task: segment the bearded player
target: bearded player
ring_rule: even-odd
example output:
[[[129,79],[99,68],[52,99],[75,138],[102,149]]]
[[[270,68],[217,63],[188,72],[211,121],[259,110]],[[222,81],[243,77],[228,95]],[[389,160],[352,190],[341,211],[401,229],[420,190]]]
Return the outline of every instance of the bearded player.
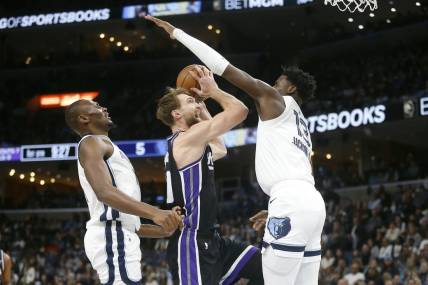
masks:
[[[243,90],[254,99],[259,118],[256,148],[256,161],[255,165],[258,182],[265,193],[270,196],[267,219],[263,241],[264,250],[262,252],[264,284],[275,285],[301,284],[318,285],[318,275],[321,257],[321,235],[326,215],[324,200],[314,186],[311,163],[312,144],[306,120],[300,108],[302,103],[313,96],[316,84],[312,76],[297,68],[285,68],[273,86],[254,78],[247,73],[235,67],[216,51],[197,39],[176,28],[169,23],[148,15],[146,18],[165,30],[172,39],[176,39],[189,49],[215,74],[221,76],[237,87]]]
[[[199,97],[209,97],[221,105],[224,110],[212,118],[203,102],[198,102],[186,89],[171,89],[158,101],[157,118],[170,127],[173,134],[168,139],[168,151],[165,157],[165,162],[167,181],[167,203],[171,206],[179,206],[183,209],[184,219],[184,226],[181,231],[177,231],[170,239],[168,246],[168,262],[173,275],[174,284],[193,285],[202,285],[233,284],[242,277],[250,280],[249,285],[263,285],[263,278],[261,270],[261,253],[256,247],[245,244],[221,237],[215,228],[218,210],[214,176],[214,162],[226,155],[226,148],[220,136],[241,122],[246,118],[248,109],[241,101],[219,89],[214,80],[212,73],[205,67],[195,67],[196,73],[191,73],[199,82],[202,90],[192,89]]]

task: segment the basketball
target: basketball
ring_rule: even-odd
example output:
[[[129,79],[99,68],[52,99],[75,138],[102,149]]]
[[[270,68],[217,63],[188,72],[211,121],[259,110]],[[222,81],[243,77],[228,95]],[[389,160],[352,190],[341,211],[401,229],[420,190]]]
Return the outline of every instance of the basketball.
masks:
[[[191,88],[195,88],[200,89],[200,85],[199,84],[192,76],[189,71],[191,71],[198,65],[194,64],[187,66],[181,70],[177,77],[176,83],[176,87],[179,88],[183,88],[188,90],[191,91]]]

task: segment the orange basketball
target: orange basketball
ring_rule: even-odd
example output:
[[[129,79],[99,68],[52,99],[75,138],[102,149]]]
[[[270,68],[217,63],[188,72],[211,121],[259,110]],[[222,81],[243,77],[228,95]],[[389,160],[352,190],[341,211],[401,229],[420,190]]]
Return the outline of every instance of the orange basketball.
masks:
[[[195,88],[200,89],[200,86],[198,82],[193,78],[189,72],[190,71],[194,69],[194,68],[199,65],[193,64],[182,69],[178,75],[176,82],[176,87],[179,88],[183,88],[188,90],[191,91],[191,88]]]

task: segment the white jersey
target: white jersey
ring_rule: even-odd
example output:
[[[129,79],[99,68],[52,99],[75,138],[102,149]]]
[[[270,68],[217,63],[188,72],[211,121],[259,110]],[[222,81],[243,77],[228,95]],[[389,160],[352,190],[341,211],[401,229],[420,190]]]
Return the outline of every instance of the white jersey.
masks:
[[[312,145],[309,131],[307,121],[303,115],[299,106],[291,96],[283,96],[286,107],[283,113],[278,117],[270,120],[264,121],[259,120],[257,132],[256,155],[256,161],[255,165],[257,180],[264,192],[269,196],[272,187],[278,183],[287,180],[299,180],[308,182],[314,185],[314,181],[310,159],[312,150]]]
[[[87,227],[99,224],[106,221],[120,221],[129,228],[138,230],[140,226],[140,218],[136,216],[120,212],[117,210],[110,207],[99,201],[87,179],[83,169],[78,158],[78,173],[81,186],[83,189],[88,206],[90,215],[90,219],[87,223]],[[112,144],[114,149],[112,154],[109,158],[104,160],[111,176],[113,186],[115,186],[118,190],[139,201],[141,200],[140,186],[132,165],[127,156],[106,136],[96,136],[108,141]],[[89,136],[85,136],[80,141],[78,147],[79,149],[80,143]]]

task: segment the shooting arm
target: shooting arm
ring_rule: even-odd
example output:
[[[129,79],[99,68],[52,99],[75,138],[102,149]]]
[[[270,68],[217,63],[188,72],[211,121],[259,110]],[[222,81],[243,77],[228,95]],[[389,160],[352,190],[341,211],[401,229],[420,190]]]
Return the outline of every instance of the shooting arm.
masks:
[[[274,88],[261,80],[255,78],[231,64],[221,55],[216,51],[201,41],[187,34],[183,31],[179,29],[174,29],[172,35],[185,46],[190,50],[214,73],[221,76],[237,87],[244,91],[255,100],[260,117],[264,120],[272,119],[277,117],[285,110],[285,103],[280,93]]]
[[[213,160],[215,161],[222,158],[227,155],[227,149],[223,140],[222,136],[217,136],[219,137],[216,137],[210,141],[209,140],[209,144],[212,150],[213,154]],[[212,117],[205,105],[205,103],[201,102],[202,108],[201,115],[201,119],[204,120],[210,120],[213,118]]]

